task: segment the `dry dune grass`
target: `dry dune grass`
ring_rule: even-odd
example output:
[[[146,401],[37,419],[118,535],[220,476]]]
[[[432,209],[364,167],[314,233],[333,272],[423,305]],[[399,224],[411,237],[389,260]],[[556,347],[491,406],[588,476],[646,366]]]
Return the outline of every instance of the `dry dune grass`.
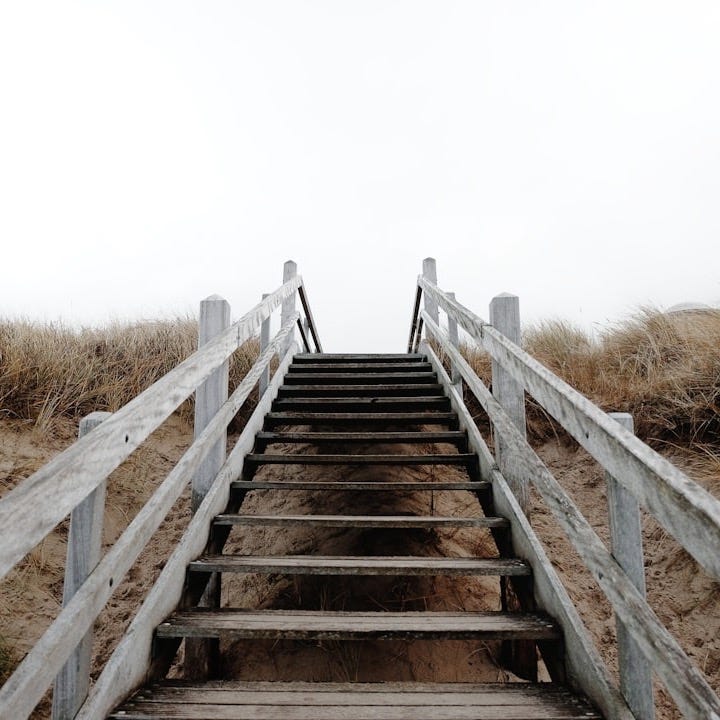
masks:
[[[720,311],[708,311],[667,314],[652,310],[645,311],[605,331],[597,339],[565,321],[549,321],[528,329],[522,337],[525,349],[547,367],[606,411],[630,412],[634,417],[637,434],[651,444],[705,445],[717,442],[720,420]],[[551,426],[546,415],[530,401],[529,423],[536,440],[549,438],[559,429]],[[490,365],[488,356],[466,347],[466,353],[475,370],[487,383],[490,379]]]
[[[197,346],[197,321],[186,317],[180,317],[173,320],[111,325],[105,328],[76,330],[60,324],[42,324],[24,320],[0,320],[0,411],[4,417],[32,420],[42,429],[55,416],[81,416],[95,410],[116,411],[191,354]],[[233,386],[245,375],[257,356],[258,344],[253,340],[245,344],[233,357],[231,380]],[[192,410],[187,402],[181,412],[186,415]]]

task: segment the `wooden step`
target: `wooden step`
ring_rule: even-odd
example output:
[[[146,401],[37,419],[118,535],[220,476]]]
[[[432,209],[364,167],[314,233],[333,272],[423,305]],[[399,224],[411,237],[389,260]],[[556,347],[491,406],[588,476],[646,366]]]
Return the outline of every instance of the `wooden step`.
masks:
[[[256,448],[263,449],[272,443],[291,444],[311,444],[315,445],[331,443],[387,444],[446,443],[467,447],[467,437],[465,432],[461,431],[372,432],[263,432],[256,434]]]
[[[237,490],[265,490],[344,491],[477,491],[487,491],[492,487],[490,482],[438,482],[408,481],[386,482],[378,481],[360,482],[340,480],[336,481],[234,481],[230,487]]]
[[[233,639],[336,640],[437,639],[508,640],[512,639],[535,640],[556,640],[560,638],[560,632],[556,624],[547,616],[536,614],[512,614],[501,612],[379,612],[217,609],[211,610],[195,609],[173,613],[167,621],[159,625],[156,632],[159,638],[197,637]]]
[[[447,425],[451,428],[458,428],[458,416],[453,412],[400,413],[316,413],[304,411],[305,412],[270,412],[265,417],[265,426],[270,429],[282,425],[401,425],[436,424]]]
[[[322,556],[293,555],[289,556],[265,556],[216,555],[202,557],[190,563],[189,570],[196,572],[226,572],[297,575],[374,575],[421,576],[434,575],[493,576],[530,575],[531,571],[527,563],[521,560],[510,558],[452,557],[376,556],[372,557]]]
[[[559,685],[526,683],[426,683],[404,682],[362,683],[274,682],[216,681],[203,683],[166,681],[140,691],[109,718],[113,720],[148,720],[171,717],[180,720],[353,720],[597,720],[602,717],[586,702]]]
[[[311,364],[322,363],[391,363],[426,362],[427,356],[420,354],[343,354],[321,353],[301,353],[295,355],[293,359],[293,363]]]
[[[432,397],[444,395],[443,385],[430,383],[421,383],[419,384],[389,384],[385,385],[379,384],[355,385],[285,385],[279,388],[278,397],[282,399],[292,397],[340,397],[344,398],[357,397],[428,396]]]
[[[220,514],[214,520],[214,525],[239,526],[306,526],[332,528],[344,527],[351,528],[462,528],[468,527],[481,528],[506,528],[510,524],[505,518],[493,517],[465,517],[423,516],[333,515],[256,515]]]
[[[395,373],[399,372],[412,373],[430,372],[433,366],[428,362],[416,361],[403,363],[398,362],[392,363],[371,362],[367,363],[344,363],[340,365],[332,363],[310,363],[301,364],[293,363],[288,367],[288,372],[294,374],[298,372],[311,376],[316,373],[330,372],[357,373],[384,373],[388,372]]]
[[[435,454],[421,454],[417,455],[399,454],[283,454],[255,453],[246,455],[245,462],[246,469],[250,469],[254,466],[271,464],[278,465],[383,465],[405,466],[432,465],[450,465],[473,466],[477,465],[477,455],[473,453]]]
[[[437,384],[437,375],[433,372],[420,372],[416,373],[392,372],[371,374],[365,373],[340,372],[306,373],[297,372],[285,374],[284,385],[316,385],[325,384],[332,385],[343,384],[364,385],[376,383],[381,385],[390,384],[418,384],[422,383]]]
[[[273,401],[272,411],[301,411],[324,412],[388,412],[438,410],[450,410],[450,399],[444,396],[431,397],[424,396],[420,397],[396,397],[378,398],[374,397],[340,398],[288,398]]]

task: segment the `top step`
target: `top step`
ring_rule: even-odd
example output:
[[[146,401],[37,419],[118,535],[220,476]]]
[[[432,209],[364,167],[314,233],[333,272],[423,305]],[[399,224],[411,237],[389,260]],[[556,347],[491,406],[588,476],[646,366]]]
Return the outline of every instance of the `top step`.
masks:
[[[385,362],[353,362],[337,363],[324,361],[315,363],[299,363],[293,362],[288,369],[291,374],[310,378],[319,372],[340,372],[345,373],[354,372],[367,374],[394,373],[398,372],[413,373],[429,372],[433,369],[431,363],[420,361],[383,363]]]
[[[319,353],[301,353],[294,356],[293,362],[306,364],[323,363],[367,363],[422,362],[426,361],[426,356],[419,354],[345,354]]]

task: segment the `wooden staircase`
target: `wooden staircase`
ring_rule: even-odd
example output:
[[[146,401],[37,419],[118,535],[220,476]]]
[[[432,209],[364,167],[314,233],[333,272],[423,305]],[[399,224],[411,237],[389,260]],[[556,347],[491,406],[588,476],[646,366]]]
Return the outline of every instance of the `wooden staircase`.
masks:
[[[156,629],[157,651],[172,655],[183,639],[261,639],[319,641],[327,640],[358,641],[402,639],[500,641],[530,645],[534,659],[537,645],[562,656],[562,636],[558,625],[548,616],[525,610],[494,612],[276,610],[195,607],[213,573],[243,573],[334,576],[498,576],[508,585],[517,580],[520,597],[532,581],[529,564],[512,556],[507,519],[494,516],[489,483],[480,481],[477,455],[468,452],[468,442],[430,364],[420,355],[348,355],[302,354],[295,357],[252,453],[246,457],[243,477],[233,483],[229,507],[215,519],[206,554],[189,564],[185,608],[174,613]],[[147,718],[254,720],[368,720],[590,718],[602,717],[587,703],[558,682],[462,683],[343,683],[259,682],[216,680],[163,681],[143,688],[110,716],[117,720],[139,720]],[[264,555],[243,556],[221,553],[231,528],[300,526],[333,528],[392,529],[472,528],[493,533],[500,556],[480,557]],[[351,491],[368,494],[407,491],[471,491],[477,495],[486,515],[470,517],[323,514],[319,515],[243,515],[242,500],[249,490],[282,490],[292,491]],[[438,466],[433,479],[353,479],[352,475],[339,480],[253,478],[258,468],[268,465]],[[416,452],[379,453],[366,452],[374,445],[418,448]],[[465,472],[467,480],[443,479],[443,466],[457,466]],[[436,443],[455,451],[429,454],[421,451]],[[272,451],[278,445],[300,446],[292,454]],[[350,449],[338,455],[337,447]]]

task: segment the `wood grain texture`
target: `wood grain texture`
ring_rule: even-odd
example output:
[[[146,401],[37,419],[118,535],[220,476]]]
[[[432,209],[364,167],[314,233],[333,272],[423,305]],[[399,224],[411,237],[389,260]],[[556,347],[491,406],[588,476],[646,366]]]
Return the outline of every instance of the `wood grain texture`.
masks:
[[[246,610],[224,608],[219,611],[194,610],[174,613],[156,629],[159,638],[182,637],[211,637],[259,639],[314,640],[328,639],[345,640],[378,639],[456,639],[497,640],[516,638],[539,640],[559,638],[559,630],[555,623],[545,616],[533,614],[508,614],[501,612],[406,612],[323,611]]]
[[[455,358],[468,385],[513,453],[513,466],[530,479],[607,597],[617,615],[631,633],[656,673],[663,681],[681,711],[691,716],[703,717],[715,712],[720,718],[720,700],[682,650],[679,644],[666,629],[561,486],[533,450],[495,399],[463,359]],[[432,332],[437,338],[444,339],[442,332],[436,325]],[[446,352],[453,352],[453,348],[446,341],[444,348]]]
[[[713,578],[720,579],[720,502],[668,461],[614,421],[590,401],[458,302],[452,300],[438,288],[420,278],[424,292],[432,294],[447,313],[453,315],[459,324],[537,400],[613,477],[635,496],[642,506],[652,513],[669,533],[673,535]]]
[[[490,517],[403,516],[327,515],[256,515],[222,514],[215,517],[214,524],[236,526],[301,526],[306,525],[315,527],[390,528],[458,528],[462,527],[493,528],[508,527],[508,522],[504,518]]]
[[[282,330],[238,386],[231,398],[216,415],[200,436],[191,446],[84,583],[13,673],[0,690],[0,716],[24,718],[40,699],[80,638],[87,632],[123,576],[127,572],[184,489],[208,450],[215,444],[219,432],[224,431],[257,382],[260,374],[286,336],[291,323]],[[242,457],[252,446],[255,432],[262,426],[262,419],[256,419],[251,436],[246,438]],[[105,424],[113,421],[112,417],[87,436],[101,432]],[[237,463],[231,464],[229,458],[225,467],[234,467]],[[222,472],[213,487],[223,480]],[[239,442],[230,457],[235,457]],[[228,486],[233,477],[224,479]],[[212,518],[206,521],[208,529]],[[196,528],[192,521],[189,528]],[[222,509],[217,508],[213,516]]]
[[[479,455],[482,479],[491,482],[495,511],[510,521],[513,552],[528,563],[532,569],[534,594],[537,605],[556,620],[563,629],[567,677],[572,686],[588,695],[610,720],[633,720],[633,716],[625,701],[615,686],[576,609],[546,554],[545,550],[523,512],[503,475],[499,470],[464,401],[452,384],[440,361],[428,344],[424,342],[423,347],[433,365],[451,400],[452,407],[458,414],[461,428],[468,433],[469,446]],[[480,383],[475,374],[461,355],[451,353],[451,360],[456,363],[467,383]],[[473,386],[469,385],[470,392],[474,392]]]
[[[461,575],[472,576],[527,575],[531,572],[524,561],[512,559],[495,559],[468,557],[457,558],[398,556],[347,557],[339,556],[253,556],[222,555],[202,557],[190,563],[189,570],[195,572],[271,573],[319,575],[397,575],[401,576],[430,575]]]
[[[241,475],[245,455],[252,448],[255,433],[262,427],[263,419],[275,396],[297,347],[294,343],[281,362],[266,393],[258,404],[205,499],[191,520],[181,540],[166,563],[156,582],[133,619],[124,636],[109,659],[75,720],[95,720],[106,715],[115,705],[143,682],[150,661],[153,630],[177,605],[181,596],[188,563],[200,554],[206,545],[212,519],[227,506],[231,482]],[[275,350],[270,346],[267,351],[268,359]],[[278,334],[276,341],[282,341]]]
[[[0,500],[0,526],[3,532],[3,540],[0,544],[0,577],[4,576],[18,561],[34,547],[85,497],[116,468],[216,369],[222,365],[233,352],[256,332],[262,322],[283,299],[296,291],[302,278],[298,277],[277,290],[245,315],[220,336],[195,353],[117,412],[93,432],[78,441],[16,487]]]
[[[333,481],[253,481],[237,481],[232,485],[238,489],[249,490],[280,489],[285,490],[324,490],[373,492],[378,491],[402,492],[407,491],[431,491],[446,490],[469,491],[487,491],[492,485],[487,482],[443,482],[421,481],[415,482],[409,481],[387,482],[378,481],[360,482],[343,480]]]

